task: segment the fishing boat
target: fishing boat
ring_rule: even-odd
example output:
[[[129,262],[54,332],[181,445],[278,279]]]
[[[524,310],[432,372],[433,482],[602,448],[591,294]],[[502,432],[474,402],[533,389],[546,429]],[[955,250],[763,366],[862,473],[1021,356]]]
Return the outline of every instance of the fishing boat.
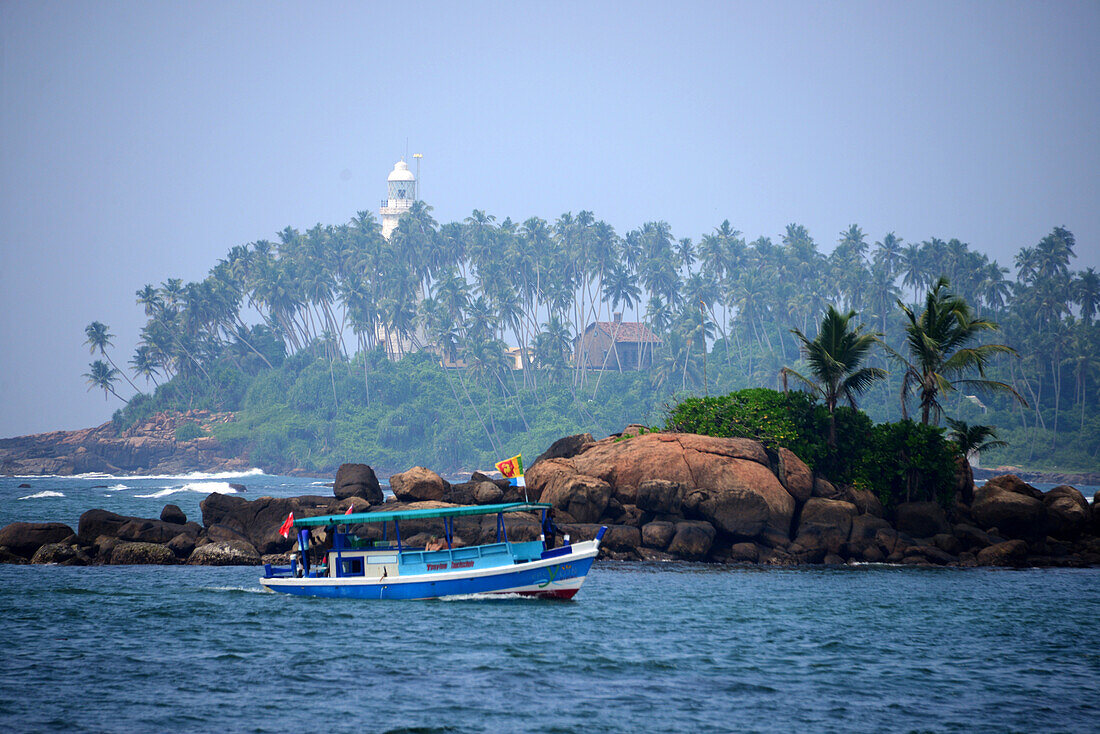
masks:
[[[297,533],[298,547],[289,567],[277,567],[267,563],[261,583],[266,590],[296,595],[335,598],[389,599],[425,599],[470,595],[516,595],[563,599],[571,599],[578,592],[598,552],[606,527],[601,527],[593,540],[571,543],[565,534],[561,546],[551,547],[557,530],[550,517],[551,504],[517,502],[501,504],[370,512],[302,518],[291,522]],[[496,514],[496,543],[458,547],[454,546],[454,518]],[[401,542],[401,522],[418,521],[442,518],[443,534],[438,547],[412,547]],[[541,513],[541,537],[537,540],[514,542],[508,540],[505,518],[509,513]],[[324,527],[332,541],[320,563],[310,563],[310,528]],[[369,539],[352,530],[380,522],[382,539]]]

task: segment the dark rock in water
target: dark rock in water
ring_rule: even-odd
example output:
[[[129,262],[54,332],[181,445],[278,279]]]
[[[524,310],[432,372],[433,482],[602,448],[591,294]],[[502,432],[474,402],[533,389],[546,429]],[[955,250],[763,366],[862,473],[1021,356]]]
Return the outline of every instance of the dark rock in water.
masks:
[[[13,552],[6,546],[0,546],[0,563],[9,564],[24,564],[28,563],[28,559]]]
[[[954,527],[954,536],[959,539],[965,550],[971,550],[985,548],[992,544],[989,535],[982,530],[969,524],[959,524]]]
[[[932,539],[934,546],[945,552],[953,556],[957,556],[964,550],[961,542],[954,534],[946,533],[934,535]]]
[[[983,549],[977,554],[977,563],[981,566],[1023,566],[1026,561],[1028,547],[1026,541],[1015,539],[996,544]]]
[[[187,561],[188,565],[230,566],[251,565],[260,565],[261,559],[255,548],[246,542],[237,540],[229,540],[210,543],[196,548],[191,554]]]
[[[1093,501],[1091,507],[1092,518],[1091,523],[1091,527],[1093,534],[1100,535],[1100,490],[1094,494]]]
[[[0,545],[8,548],[10,552],[25,559],[30,559],[40,547],[46,544],[59,542],[74,534],[72,528],[62,523],[53,522],[45,523],[15,522],[0,529]]]
[[[178,559],[170,549],[162,544],[142,542],[124,542],[116,544],[110,554],[110,563],[116,565],[173,565],[179,563]]]
[[[736,563],[755,563],[759,561],[760,555],[760,549],[757,545],[747,542],[732,544],[728,558],[729,562]]]
[[[390,487],[397,499],[404,502],[431,501],[443,501],[447,485],[437,473],[424,467],[418,466],[390,477]]]
[[[570,458],[579,454],[588,446],[595,442],[593,436],[589,433],[582,433],[561,438],[556,441],[544,452],[537,457],[528,468],[532,467],[540,461],[547,459],[560,458]]]
[[[208,528],[217,524],[224,525],[242,534],[252,546],[264,553],[280,553],[289,550],[295,541],[293,534],[287,538],[280,537],[278,530],[288,515],[293,512],[296,518],[332,514],[330,510],[336,503],[332,498],[316,496],[282,498],[262,497],[250,501],[240,497],[215,493],[210,495],[200,503],[204,527]]]
[[[187,522],[186,514],[175,504],[166,504],[162,510],[160,517],[162,521],[181,525]]]
[[[89,565],[91,560],[83,551],[71,545],[63,543],[50,543],[42,546],[38,549],[31,560],[31,564],[53,564],[77,566]]]
[[[667,548],[675,534],[676,528],[674,523],[666,521],[654,521],[644,525],[641,529],[641,541],[643,546],[663,551]]]
[[[196,546],[196,537],[185,533],[181,533],[168,542],[167,547],[178,559],[187,559],[190,555]]]
[[[867,514],[860,514],[852,519],[851,533],[849,537],[851,541],[874,541],[879,530],[886,529],[890,529],[890,524],[885,520],[880,517]]]
[[[224,524],[216,523],[206,528],[203,535],[209,542],[230,541],[240,541],[251,544],[250,537],[243,532]]]
[[[1043,496],[1043,503],[1047,512],[1047,532],[1056,538],[1073,539],[1080,535],[1087,527],[1091,519],[1091,509],[1085,497],[1074,487],[1062,485],[1053,488]]]
[[[82,543],[91,544],[100,536],[117,537],[119,529],[128,522],[137,518],[125,516],[101,509],[86,510],[81,516],[78,525],[78,534]]]
[[[611,525],[608,529],[601,543],[601,548],[605,547],[609,550],[621,553],[635,552],[641,544],[641,534],[638,528],[624,525]]]
[[[1011,475],[993,478],[976,491],[971,513],[978,525],[987,531],[996,527],[1000,534],[1010,538],[1027,539],[1046,536],[1046,511],[1042,499],[1042,493]]]
[[[676,532],[668,547],[668,552],[678,557],[688,560],[702,560],[708,555],[716,535],[715,527],[706,521],[684,521],[676,524]]]
[[[32,485],[24,482],[24,483],[19,484],[17,488],[21,489],[25,489],[33,487],[32,486]]]
[[[944,511],[937,502],[910,502],[897,505],[897,529],[902,532],[918,538],[930,538],[938,534],[947,533],[951,530]]]
[[[795,542],[808,549],[818,547],[837,548],[849,539],[853,520],[859,514],[856,506],[849,502],[818,497],[812,497],[804,505]]]
[[[178,534],[187,533],[197,537],[200,529],[196,523],[184,524],[179,524],[147,519],[133,518],[118,528],[116,535],[119,539],[134,542],[141,542],[163,544],[167,543]]]
[[[364,498],[372,504],[381,504],[384,500],[384,496],[374,470],[369,465],[352,463],[341,464],[338,470],[333,485],[334,496],[338,499],[344,499],[351,496],[356,496]]]
[[[641,482],[637,487],[635,505],[642,510],[655,513],[676,515],[680,513],[682,501],[682,489],[678,483],[665,480],[654,479]]]
[[[229,483],[228,486],[232,489],[237,492],[241,492],[242,493],[247,491],[246,485],[238,483]]]

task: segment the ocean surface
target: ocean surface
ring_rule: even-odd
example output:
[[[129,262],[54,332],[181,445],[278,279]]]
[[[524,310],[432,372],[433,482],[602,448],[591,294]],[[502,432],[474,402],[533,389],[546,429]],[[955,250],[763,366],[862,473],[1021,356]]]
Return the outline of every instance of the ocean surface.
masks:
[[[776,569],[610,562],[597,564],[574,603],[523,599],[378,602],[295,598],[261,592],[257,568],[0,566],[0,611],[5,647],[0,657],[0,726],[6,732],[269,732],[734,731],[826,731],[1095,732],[1100,718],[1100,570],[924,569],[869,565],[841,568]],[[329,492],[313,480],[252,474],[216,477],[0,478],[0,522],[58,520],[75,525],[81,511],[95,507],[152,517],[171,501],[198,521],[198,503],[218,482],[246,484],[245,497]]]

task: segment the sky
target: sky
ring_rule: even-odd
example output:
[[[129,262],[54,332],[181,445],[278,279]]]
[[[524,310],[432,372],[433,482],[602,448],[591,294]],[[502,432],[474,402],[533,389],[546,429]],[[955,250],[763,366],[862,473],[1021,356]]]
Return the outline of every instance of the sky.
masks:
[[[1061,224],[1077,235],[1077,269],[1100,263],[1100,2],[556,2],[552,3],[114,2],[0,1],[0,437],[97,425],[122,404],[85,385],[90,356],[83,327],[97,319],[114,333],[112,356],[121,366],[131,358],[145,318],[134,291],[173,277],[197,281],[233,246],[267,238],[284,228],[344,223],[362,209],[377,211],[388,174],[400,156],[422,153],[421,194],[440,222],[462,220],[475,208],[519,221],[588,209],[623,233],[648,221],[666,219],[677,237],[699,238],[727,219],[748,237],[779,237],[788,223],[803,223],[826,253],[850,223],[858,223],[873,242],[892,230],[907,242],[956,237],[1010,267],[1015,253]]]

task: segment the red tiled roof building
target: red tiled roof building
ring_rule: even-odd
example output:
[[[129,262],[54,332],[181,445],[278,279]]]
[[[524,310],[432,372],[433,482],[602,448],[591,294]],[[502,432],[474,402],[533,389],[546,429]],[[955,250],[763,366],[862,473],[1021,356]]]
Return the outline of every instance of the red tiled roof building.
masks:
[[[647,369],[652,363],[654,349],[661,340],[641,322],[623,322],[620,314],[616,314],[613,322],[594,322],[574,341],[576,363],[591,369],[606,369],[620,371]]]

